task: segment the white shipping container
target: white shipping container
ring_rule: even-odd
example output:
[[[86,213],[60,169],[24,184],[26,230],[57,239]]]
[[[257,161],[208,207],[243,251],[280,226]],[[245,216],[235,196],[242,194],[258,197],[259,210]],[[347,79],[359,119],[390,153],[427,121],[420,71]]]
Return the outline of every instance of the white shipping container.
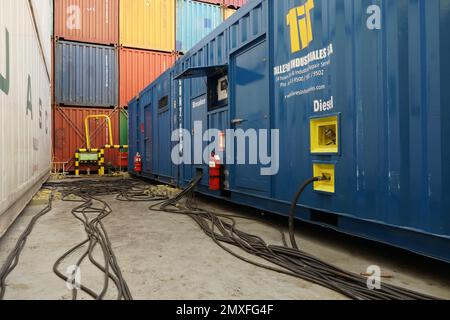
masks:
[[[51,153],[51,84],[50,80],[51,38],[52,2],[47,0],[38,1],[32,0],[2,0],[0,14],[0,237],[4,233],[23,209],[48,176],[50,171]]]
[[[53,0],[31,0],[32,6],[36,19],[38,26],[40,40],[42,44],[47,66],[51,66],[51,59],[52,41],[51,37],[53,33]]]

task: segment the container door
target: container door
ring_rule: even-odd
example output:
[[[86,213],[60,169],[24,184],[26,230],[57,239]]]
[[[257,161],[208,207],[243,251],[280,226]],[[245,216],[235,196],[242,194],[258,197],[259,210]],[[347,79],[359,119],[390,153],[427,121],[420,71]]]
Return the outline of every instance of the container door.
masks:
[[[178,129],[179,124],[178,119],[179,119],[178,96],[178,81],[173,81],[173,73],[171,73],[170,78],[170,92],[171,92],[170,96],[172,100],[170,105],[171,113],[172,125],[170,134],[171,136],[174,131]],[[175,165],[171,157],[171,164],[172,172],[171,176],[174,178],[174,182],[178,185],[180,172],[179,171],[179,166]],[[170,151],[172,155],[172,149],[177,148],[178,142],[172,140],[171,145],[171,149]]]
[[[145,127],[144,138],[144,151],[145,153],[144,166],[143,170],[146,172],[152,172],[152,110],[151,103],[144,108],[144,118],[145,124],[144,129]]]
[[[132,103],[129,107],[129,120],[128,118],[129,124],[129,148],[128,167],[128,171],[131,172],[134,167],[134,158],[136,151],[135,142],[136,144],[135,131],[135,121],[134,108],[134,104],[136,103]]]
[[[192,99],[191,104],[191,113],[192,121],[191,125],[192,143],[192,173],[191,178],[194,178],[196,175],[198,170],[203,170],[203,179],[201,183],[204,185],[208,185],[208,177],[207,173],[208,168],[203,159],[203,150],[205,150],[207,143],[202,141],[202,145],[201,152],[196,154],[195,141],[195,134],[202,138],[204,133],[208,128],[207,117],[207,95],[203,95],[199,97]],[[201,123],[202,132],[196,132],[196,123],[199,130]]]
[[[266,40],[237,53],[232,60],[232,68],[233,104],[234,106],[231,119],[232,127],[237,130],[241,129],[245,132],[248,130],[256,130],[257,133],[260,129],[270,130],[270,116],[269,69],[267,47]],[[238,164],[238,151],[236,142],[234,173],[232,179],[232,188],[238,190],[248,193],[262,195],[268,195],[270,190],[270,177],[261,175],[260,169],[263,167],[260,164],[250,164],[250,145],[254,146],[258,144],[258,151],[261,146],[258,141],[250,142],[246,138],[245,155],[245,164]],[[257,158],[259,163],[259,154],[254,154]],[[266,150],[271,150],[268,145]]]
[[[170,124],[170,114],[168,105],[166,105],[163,110],[158,111],[158,139],[159,143],[158,148],[158,163],[157,170],[153,173],[166,178],[171,178],[171,147],[170,143],[171,139]]]

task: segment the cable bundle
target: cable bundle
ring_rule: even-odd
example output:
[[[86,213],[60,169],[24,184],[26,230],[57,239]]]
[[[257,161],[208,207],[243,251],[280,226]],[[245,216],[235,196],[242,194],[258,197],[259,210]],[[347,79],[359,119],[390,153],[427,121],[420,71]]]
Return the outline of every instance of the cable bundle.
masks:
[[[61,256],[54,265],[53,270],[58,277],[65,281],[69,281],[69,278],[62,274],[58,269],[61,263],[71,255],[85,247],[75,266],[79,267],[87,259],[104,274],[104,278],[103,287],[100,293],[96,293],[91,289],[83,285],[79,284],[79,289],[86,293],[93,298],[99,300],[104,299],[108,291],[110,281],[113,282],[117,290],[117,300],[133,300],[132,295],[128,286],[122,274],[106,230],[103,221],[112,211],[111,207],[105,201],[98,198],[100,196],[115,194],[124,201],[135,201],[144,199],[143,194],[143,189],[137,182],[129,180],[97,181],[95,180],[84,180],[73,182],[52,184],[57,188],[62,190],[62,200],[72,202],[81,202],[82,203],[71,211],[72,215],[83,224],[87,239],[78,244]],[[103,264],[100,264],[93,256],[94,250],[100,246],[103,257]],[[72,299],[76,301],[78,291],[75,285],[72,291]]]
[[[195,186],[201,181],[201,176],[197,176],[179,196],[161,203],[151,206],[151,210],[159,210],[172,213],[189,215],[212,240],[223,249],[238,258],[253,265],[284,274],[300,278],[340,293],[350,298],[360,300],[399,300],[436,299],[432,297],[388,284],[383,284],[380,290],[368,290],[366,278],[340,269],[324,262],[296,248],[295,239],[291,241],[293,248],[288,247],[284,233],[281,231],[284,246],[269,245],[260,237],[239,230],[236,226],[236,218],[249,219],[249,218],[231,215],[217,214],[207,210],[198,208],[194,204],[193,199]],[[273,265],[267,265],[251,260],[231,250],[226,244],[237,247],[247,253],[264,259]],[[312,179],[306,182],[301,189],[305,189],[307,185],[316,180]],[[180,202],[183,197],[188,197],[184,206]],[[300,196],[301,192],[296,195],[295,204]]]
[[[350,298],[359,300],[386,299],[402,300],[425,299],[436,299],[436,298],[384,283],[379,291],[367,289],[366,278],[340,269],[322,261],[298,249],[294,238],[293,217],[298,199],[309,184],[321,178],[314,178],[305,182],[297,193],[291,207],[289,229],[292,248],[288,246],[284,232],[280,230],[284,246],[268,245],[261,237],[244,232],[237,228],[236,219],[257,220],[252,218],[233,215],[218,214],[211,211],[199,208],[195,205],[194,190],[203,177],[200,173],[182,192],[171,198],[166,195],[157,194],[139,181],[127,179],[117,180],[84,180],[56,183],[47,183],[45,187],[62,190],[62,201],[79,202],[78,206],[71,211],[72,215],[83,224],[87,239],[76,245],[57,260],[53,268],[58,277],[66,281],[70,280],[58,270],[61,263],[71,255],[87,246],[78,259],[76,265],[78,267],[87,259],[104,274],[103,290],[99,294],[87,287],[80,284],[80,289],[95,299],[103,299],[108,291],[110,280],[114,283],[117,290],[117,299],[129,300],[133,299],[129,288],[122,274],[103,221],[113,211],[107,202],[97,197],[115,194],[118,201],[158,201],[149,209],[190,216],[208,236],[223,249],[239,259],[259,267],[306,280],[340,293]],[[4,280],[18,264],[20,254],[37,220],[52,209],[53,192],[49,203],[41,212],[34,217],[10,254],[0,272],[0,300],[4,297],[6,285]],[[264,264],[247,258],[230,249],[230,245],[240,249],[248,254],[261,258],[270,264]],[[103,265],[93,258],[94,250],[100,246],[104,260]],[[78,290],[74,288],[71,298],[76,299]]]

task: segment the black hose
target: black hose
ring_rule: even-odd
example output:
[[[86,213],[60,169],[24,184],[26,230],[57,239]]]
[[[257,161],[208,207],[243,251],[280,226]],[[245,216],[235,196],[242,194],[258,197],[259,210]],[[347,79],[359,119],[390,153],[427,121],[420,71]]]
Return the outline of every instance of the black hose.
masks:
[[[48,184],[62,191],[62,201],[77,202],[81,203],[70,212],[77,220],[81,222],[86,233],[87,239],[78,244],[63,254],[55,263],[53,269],[56,275],[64,281],[69,281],[67,277],[59,271],[59,267],[63,261],[67,259],[78,251],[87,246],[76,261],[76,266],[80,267],[84,261],[88,259],[95,267],[103,273],[103,287],[99,293],[83,285],[79,284],[79,289],[93,298],[97,300],[103,300],[109,291],[110,279],[117,290],[117,300],[132,300],[133,298],[130,290],[123,276],[106,229],[102,221],[112,213],[112,209],[106,201],[99,198],[101,196],[116,195],[116,199],[122,201],[148,201],[154,199],[161,199],[150,193],[148,195],[144,185],[133,180],[122,180],[83,180],[67,182],[53,183]],[[103,256],[103,264],[95,261],[93,253],[99,247]],[[78,288],[74,288],[72,296],[73,301],[77,299]]]
[[[315,177],[305,181],[300,187],[295,196],[294,199],[291,204],[289,215],[289,235],[292,247],[298,250],[298,246],[296,242],[295,235],[294,224],[295,226],[295,214],[297,206],[297,204],[301,196],[307,187],[311,184],[320,180],[322,179],[319,177]]]
[[[98,293],[81,284],[79,289],[95,299],[103,299],[109,290],[110,279],[117,290],[117,299],[132,300],[132,294],[122,274],[103,221],[113,211],[106,202],[97,197],[115,194],[118,201],[155,201],[150,209],[169,213],[186,215],[193,219],[205,234],[209,237],[220,247],[235,257],[253,265],[293,277],[300,278],[342,294],[353,299],[393,299],[397,300],[436,299],[430,296],[383,283],[381,290],[371,290],[367,288],[366,278],[335,267],[312,256],[298,249],[294,236],[294,218],[298,200],[308,185],[325,177],[313,178],[305,182],[297,193],[291,207],[289,229],[293,249],[289,248],[285,240],[284,232],[280,230],[284,246],[268,245],[261,237],[247,233],[237,228],[236,219],[257,220],[253,218],[215,213],[197,206],[193,192],[203,177],[199,173],[182,192],[173,198],[154,194],[141,183],[131,180],[85,180],[50,184],[46,186],[62,190],[63,201],[79,202],[78,206],[71,211],[72,215],[81,222],[87,235],[86,239],[69,250],[54,263],[54,273],[65,281],[69,280],[58,269],[62,262],[87,245],[88,246],[75,261],[78,267],[87,259],[105,275],[102,291]],[[0,272],[0,297],[4,296],[6,276],[14,269],[18,262],[19,255],[25,244],[26,238],[39,218],[51,209],[52,196],[47,207],[33,218]],[[101,264],[93,258],[93,251],[100,246],[105,263]],[[232,246],[266,262],[265,263],[253,260],[234,251]],[[77,299],[77,290],[73,290],[73,299]]]
[[[52,191],[46,207],[32,218],[24,232],[20,236],[15,246],[10,253],[7,258],[5,262],[0,270],[0,300],[3,300],[5,295],[6,289],[6,279],[17,266],[20,258],[20,255],[26,244],[28,237],[32,232],[38,220],[46,214],[51,211],[54,196]]]
[[[273,271],[302,279],[327,288],[350,298],[360,300],[396,300],[437,299],[430,296],[388,284],[383,284],[381,290],[370,290],[367,285],[367,279],[361,276],[335,267],[295,248],[289,248],[283,240],[284,246],[275,246],[266,244],[262,238],[239,230],[236,226],[236,216],[220,214],[197,207],[194,200],[194,189],[201,180],[201,176],[197,176],[178,196],[163,202],[159,202],[150,207],[151,210],[162,211],[170,213],[186,215],[192,218],[204,232],[210,238],[221,248],[237,258],[253,265]],[[294,208],[289,216],[293,217],[298,200],[302,193],[310,183],[328,178],[324,177],[317,177],[307,181],[302,185],[293,202]],[[233,246],[247,253],[264,260],[270,264],[262,263],[243,256],[229,247]],[[184,205],[181,200],[186,197]],[[293,234],[292,226],[289,231]],[[295,247],[295,238],[293,242]]]

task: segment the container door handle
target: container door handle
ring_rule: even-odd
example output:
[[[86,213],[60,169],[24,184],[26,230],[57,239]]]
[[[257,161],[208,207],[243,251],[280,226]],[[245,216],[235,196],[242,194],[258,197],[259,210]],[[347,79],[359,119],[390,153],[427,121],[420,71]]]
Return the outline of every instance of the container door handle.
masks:
[[[231,123],[235,125],[241,124],[242,123],[246,121],[245,119],[235,119],[231,120]]]

